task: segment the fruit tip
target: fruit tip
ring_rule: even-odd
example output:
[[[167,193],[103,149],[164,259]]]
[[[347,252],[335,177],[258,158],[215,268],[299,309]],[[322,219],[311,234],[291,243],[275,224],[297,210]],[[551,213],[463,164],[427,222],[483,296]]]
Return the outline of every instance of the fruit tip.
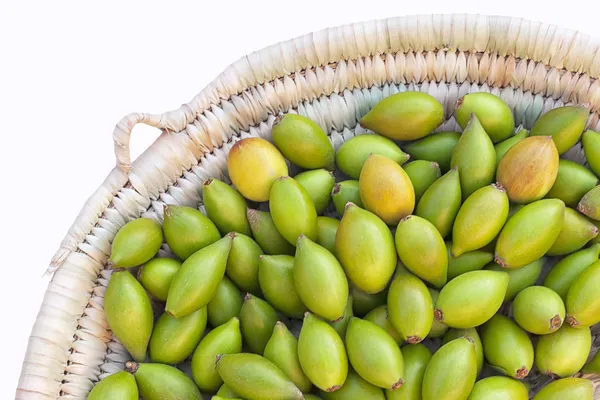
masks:
[[[562,324],[562,320],[559,314],[557,314],[552,318],[550,320],[550,329],[554,329],[553,330],[560,328]]]
[[[462,105],[464,100],[464,96],[460,98],[456,101],[455,109],[456,109],[457,112],[461,107]]]
[[[421,337],[417,336],[408,336],[406,340],[408,344],[416,344],[420,343],[423,339]]]
[[[506,192],[506,190],[501,183],[497,182],[495,183],[493,183],[492,186],[498,190],[502,192]]]
[[[207,186],[211,184],[213,180],[214,179],[210,178],[208,179],[203,182],[203,186]]]
[[[456,165],[452,167],[451,170],[452,171],[458,171],[458,165]]]
[[[579,324],[577,320],[573,316],[567,315],[566,320],[566,321],[570,326],[574,328],[578,327]]]
[[[413,215],[408,215],[404,217],[398,222],[401,223],[402,223],[407,221],[413,217]]]
[[[435,308],[434,311],[434,316],[435,320],[440,321],[438,322],[443,322],[443,312],[439,309]]]
[[[336,320],[331,321],[332,323],[336,323],[340,321],[344,318],[344,315],[340,316],[341,317],[334,319]]]
[[[345,211],[348,210],[348,209],[356,206],[354,203],[349,201],[350,202],[347,202],[344,208]]]
[[[304,314],[304,318],[308,318],[306,317],[310,316],[310,312],[308,311],[307,310]]]
[[[288,175],[283,175],[279,177],[275,180],[277,181],[281,181],[284,180],[291,179]]]
[[[504,259],[503,259],[497,254],[495,254],[494,258],[494,262],[503,268],[506,268],[507,266],[507,265]]]
[[[247,292],[245,296],[244,295],[244,300],[249,300],[253,298],[251,297],[253,297],[251,293]]]
[[[284,113],[280,111],[276,117],[273,123],[273,127],[279,125],[284,116]]]
[[[262,253],[261,256],[260,254],[258,258],[260,259],[258,260],[262,260],[264,256]]]
[[[399,389],[404,384],[404,380],[403,379],[399,379],[396,383],[393,384],[391,389],[392,391],[395,390]]]
[[[230,232],[225,236],[228,237],[231,239],[233,239],[238,236],[238,233],[234,231]]]
[[[131,374],[135,374],[137,371],[139,367],[139,365],[137,362],[133,361],[129,361],[125,363],[125,371],[131,373]]]
[[[523,366],[517,370],[516,373],[516,379],[522,379],[526,377],[529,373],[529,371],[526,366]]]
[[[340,192],[341,188],[340,184],[338,183],[336,183],[333,188],[331,194],[332,196],[336,195]]]
[[[431,163],[431,165],[435,170],[435,168],[439,168],[439,164],[438,163],[434,161],[434,162]]]
[[[218,365],[224,354],[218,354],[216,355],[215,364],[215,370],[218,366]]]
[[[341,385],[336,385],[331,387],[327,389],[326,388],[326,392],[330,393],[338,390],[343,386]]]
[[[281,321],[279,321],[281,320],[277,321],[275,325],[277,327],[281,327],[286,325]]]

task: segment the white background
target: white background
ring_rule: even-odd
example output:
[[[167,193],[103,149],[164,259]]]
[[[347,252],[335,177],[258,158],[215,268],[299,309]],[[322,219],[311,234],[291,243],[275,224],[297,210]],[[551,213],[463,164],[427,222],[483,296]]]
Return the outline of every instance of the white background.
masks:
[[[0,211],[1,254],[0,303],[2,307],[0,399],[13,398],[28,338],[49,279],[42,277],[50,259],[88,196],[98,187],[114,164],[111,134],[115,123],[128,112],[139,111],[157,113],[173,109],[188,101],[229,64],[244,55],[267,45],[330,26],[370,19],[415,14],[464,12],[516,16],[550,23],[600,36],[597,5],[571,2],[528,1],[437,1],[332,1],[328,0],[274,1],[174,1],[38,1],[14,0],[0,3]],[[158,136],[152,128],[137,127],[134,131],[132,142],[133,157],[139,154]]]

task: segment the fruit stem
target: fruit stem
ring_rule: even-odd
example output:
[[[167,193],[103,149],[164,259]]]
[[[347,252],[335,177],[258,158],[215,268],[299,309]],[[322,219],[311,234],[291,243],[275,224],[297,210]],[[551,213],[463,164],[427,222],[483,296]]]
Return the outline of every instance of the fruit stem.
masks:
[[[336,391],[340,389],[341,387],[341,385],[336,385],[331,387],[327,389],[326,388],[326,392],[328,392],[328,393]]]
[[[518,379],[522,379],[526,377],[529,373],[529,370],[524,366],[517,370],[516,374],[516,378]]]
[[[244,300],[248,300],[252,299],[252,297],[251,293],[248,292],[248,294],[247,292],[244,298]]]
[[[403,379],[399,379],[392,387],[391,389],[392,391],[400,388],[404,383]]]
[[[458,111],[461,107],[463,103],[464,99],[464,97],[462,97],[458,99],[455,106],[456,111]]]
[[[495,263],[501,266],[503,268],[507,268],[506,263],[497,253],[494,258]]]
[[[207,186],[211,184],[213,180],[214,179],[210,178],[208,179],[203,182],[203,186]]]
[[[135,374],[137,371],[139,367],[139,365],[137,362],[133,361],[127,361],[125,365],[125,371],[131,373],[131,374]]]
[[[576,327],[579,325],[578,321],[572,316],[567,316],[566,319],[566,321],[570,326],[575,328]]]
[[[406,341],[410,344],[416,344],[420,343],[423,339],[421,337],[417,336],[408,336]]]
[[[437,321],[443,322],[443,312],[440,310],[436,308],[435,310],[434,308],[434,316]]]

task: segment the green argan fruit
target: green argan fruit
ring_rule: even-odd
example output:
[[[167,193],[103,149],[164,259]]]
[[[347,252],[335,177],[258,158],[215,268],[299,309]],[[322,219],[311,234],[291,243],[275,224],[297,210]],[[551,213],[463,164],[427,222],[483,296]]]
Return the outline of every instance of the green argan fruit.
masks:
[[[450,170],[452,153],[462,133],[456,132],[441,132],[437,133],[433,133],[417,141],[406,144],[402,147],[410,154],[411,158],[418,160],[424,160],[437,162],[442,173],[446,173]]]
[[[207,321],[207,309],[204,307],[184,317],[175,318],[167,313],[163,313],[156,323],[153,330],[148,349],[151,361],[166,364],[177,364],[184,361],[187,357],[191,355],[203,336]]]
[[[324,169],[304,171],[293,178],[306,190],[314,204],[317,214],[323,213],[331,201],[331,192],[335,183],[335,177],[332,172]]]
[[[481,270],[482,268],[493,260],[493,254],[488,252],[478,250],[467,252],[457,257],[454,257],[450,254],[452,243],[447,242],[446,245],[449,253],[448,258],[449,259],[448,266],[448,280],[451,280],[460,275],[470,271]]]
[[[300,184],[290,177],[283,177],[276,180],[273,184],[269,199],[270,212],[274,223],[277,229],[288,242],[295,245],[300,234],[303,234],[312,240],[316,240],[317,236],[317,213],[313,202],[308,193]]]
[[[347,378],[343,386],[338,390],[331,392],[322,392],[322,395],[325,400],[335,400],[358,399],[381,400],[385,400],[386,398],[382,389],[373,385],[365,380],[353,370],[349,369]]]
[[[483,367],[484,360],[484,356],[483,345],[480,336],[475,328],[470,328],[468,329],[451,329],[443,336],[442,344],[446,344],[453,340],[463,337],[468,339],[475,347],[475,352],[477,367],[477,375],[478,377]]]
[[[165,310],[176,318],[184,317],[206,306],[214,296],[225,273],[229,253],[232,246],[232,236],[228,235],[218,241],[196,252],[185,261],[173,279],[168,294]]]
[[[323,216],[319,216],[317,220],[318,235],[317,236],[317,243],[325,248],[335,255],[335,240],[340,221],[334,218]]]
[[[194,383],[186,374],[175,367],[163,364],[155,363],[138,363],[129,361],[125,365],[125,370],[135,376],[139,392],[143,399],[148,400],[176,399],[195,400],[202,400],[202,396],[198,388]]]
[[[540,117],[534,124],[531,129],[531,136],[542,136],[550,135],[555,143],[558,150],[559,154],[563,154],[579,141],[585,127],[589,114],[588,108],[581,106],[563,106],[549,111]]]
[[[251,230],[248,222],[246,213],[247,205],[245,200],[241,194],[229,185],[217,179],[212,178],[204,181],[202,190],[203,200],[207,215],[216,225],[221,235],[225,235],[230,232],[238,232],[251,237]]]
[[[462,200],[459,173],[457,168],[453,168],[443,176],[433,183],[425,192],[418,203],[416,210],[416,215],[425,219],[432,223],[440,233],[442,237],[446,237],[451,231],[457,214],[460,208]]]
[[[331,194],[332,199],[336,210],[339,215],[342,217],[345,211],[345,206],[350,202],[362,208],[363,204],[360,195],[359,188],[359,184],[358,180],[347,180],[335,184]]]
[[[258,294],[260,289],[258,276],[259,272],[259,258],[263,253],[259,245],[251,238],[245,235],[235,232],[228,235],[232,237],[232,243],[231,248],[227,262],[226,272],[228,277],[243,291]]]
[[[346,334],[346,343],[349,359],[353,369],[364,379],[375,386],[390,390],[395,390],[403,384],[404,366],[402,355],[399,347],[392,337],[382,328],[372,322],[351,317]]]
[[[570,160],[560,159],[559,162],[558,173],[554,184],[549,192],[547,193],[546,198],[557,198],[563,201],[569,207],[576,207],[584,195],[598,184],[598,179],[593,173],[583,166]]]
[[[475,353],[475,346],[466,338],[460,338],[451,341],[441,347],[438,351],[434,353],[425,370],[422,386],[422,400],[443,400],[466,399],[471,391],[476,380],[477,372],[477,365]]]
[[[592,189],[583,196],[577,207],[580,212],[590,218],[597,221],[600,220],[600,185]]]
[[[181,260],[185,260],[200,249],[204,248],[220,239],[220,235],[218,229],[212,221],[200,211],[194,208],[181,206],[167,205],[164,210],[164,223],[163,228],[166,241],[170,248]]]
[[[364,318],[364,319],[373,323],[381,327],[395,340],[398,345],[402,344],[404,341],[403,339],[393,326],[389,319],[389,315],[387,305],[381,305],[369,312]]]
[[[420,400],[421,398],[423,377],[428,363],[432,356],[432,352],[424,344],[417,344],[413,345],[408,345],[402,348],[404,364],[404,372],[405,382],[401,387],[395,390],[386,390],[386,400]]]
[[[336,153],[336,165],[343,173],[354,179],[358,180],[361,170],[369,155],[376,154],[386,157],[396,162],[401,165],[407,161],[410,156],[402,151],[394,142],[384,137],[377,135],[363,134],[365,135],[356,136],[343,143]]]
[[[243,338],[250,351],[257,354],[263,354],[265,346],[272,334],[273,329],[278,319],[276,311],[270,304],[263,300],[248,293],[245,298],[240,314],[240,325]]]
[[[582,369],[581,370],[582,373],[587,374],[600,374],[600,352],[596,352],[596,353],[590,361],[586,363]]]
[[[241,292],[230,279],[225,276],[221,281],[213,298],[207,305],[208,321],[213,328],[215,328],[225,323],[234,317],[238,317],[243,303]]]
[[[507,269],[502,267],[495,263],[488,264],[484,269],[486,270],[504,272],[509,274],[509,282],[505,296],[504,301],[511,301],[522,290],[530,286],[534,285],[537,281],[547,260],[545,257],[543,257],[523,267],[515,269]]]
[[[307,309],[300,298],[295,286],[293,274],[294,268],[294,257],[286,255],[279,255],[267,256],[261,255],[259,258],[259,280],[261,290],[266,300],[275,308],[287,316],[294,318],[301,318]]]
[[[253,209],[248,209],[247,216],[252,232],[254,238],[260,247],[266,254],[273,255],[278,255],[282,254],[287,255],[293,255],[295,251],[295,247],[286,240],[277,229],[273,221],[270,213]]]
[[[240,329],[240,320],[236,317],[234,317],[226,323],[217,327],[209,332],[201,341],[195,350],[192,358],[191,367],[193,379],[201,390],[211,392],[215,391],[224,383],[216,370],[215,365],[218,356],[224,354],[234,354],[242,352],[242,335]]]
[[[540,390],[532,400],[593,400],[594,386],[591,380],[580,378],[564,378],[551,382]]]
[[[113,334],[136,361],[142,361],[146,359],[146,352],[154,324],[152,306],[149,298],[142,286],[128,270],[118,270],[113,272],[104,296],[104,309],[108,324]]]
[[[218,396],[229,399],[239,399],[238,395],[228,386],[224,383],[219,389],[216,394]]]
[[[308,312],[305,315],[298,341],[298,354],[301,367],[303,371],[312,383],[318,388],[326,392],[333,392],[341,388],[346,380],[348,373],[348,357],[342,340],[338,334],[330,325]]]
[[[442,237],[433,224],[423,218],[416,216],[410,216],[403,218],[398,225],[395,237],[396,249],[401,261],[409,271],[440,289],[447,281],[448,254]]]
[[[351,282],[359,289],[367,293],[376,293],[384,290],[395,270],[397,256],[392,235],[388,227],[376,215],[349,202],[345,211],[336,235],[336,255]]]
[[[572,253],[580,249],[592,239],[598,235],[598,227],[585,217],[580,214],[576,211],[570,208],[565,208],[564,221],[563,227],[559,235],[554,243],[547,253],[549,256],[566,255]]]
[[[534,352],[533,345],[527,333],[512,320],[502,315],[498,314],[493,317],[480,328],[480,334],[483,345],[484,355],[487,362],[495,369],[500,371],[510,377],[517,379],[524,379],[529,373],[533,365],[534,357]]]
[[[592,336],[589,328],[573,328],[565,323],[560,329],[553,333],[539,336],[535,351],[535,357],[536,365],[539,371],[544,374],[564,378],[572,375],[578,372],[584,365],[590,352],[592,343]]]
[[[550,249],[563,228],[565,208],[564,204],[561,200],[553,199],[543,199],[527,205],[515,213],[506,223],[500,234],[496,244],[495,259],[496,263],[506,268],[518,268],[526,265],[542,257]]]
[[[263,202],[269,199],[271,187],[276,179],[283,176],[288,176],[288,168],[284,158],[275,146],[266,140],[258,137],[251,137],[240,140],[231,147],[228,156],[228,171],[232,182],[239,192],[247,199],[257,202]]]
[[[494,146],[488,135],[475,115],[472,115],[471,118],[453,151],[451,162],[451,167],[458,167],[460,177],[462,198],[465,199],[478,189],[492,183],[496,170],[496,158]]]
[[[539,335],[547,335],[557,330],[562,326],[565,316],[565,307],[563,302],[559,295],[547,287],[541,286],[533,286],[524,289],[517,295],[513,302],[512,306],[513,316],[515,320],[522,328],[531,333]]]
[[[361,126],[393,140],[413,140],[421,138],[429,134],[443,122],[444,114],[443,106],[432,96],[426,93],[413,91],[394,94],[382,100],[373,107],[360,121]]]
[[[600,244],[595,244],[587,248],[576,252],[565,257],[553,266],[544,281],[544,285],[557,293],[566,302],[568,290],[577,277],[588,267],[598,260],[600,253]]]
[[[431,329],[427,336],[429,338],[440,338],[444,336],[448,332],[449,328],[448,326],[439,321],[434,318],[433,320]],[[432,299],[432,304],[435,306],[438,297],[440,292],[437,290],[432,288],[428,288],[430,295]]]
[[[516,144],[528,137],[529,131],[521,126],[515,135],[508,138],[500,142],[495,145],[496,159],[496,168],[501,160],[508,150]]]
[[[280,114],[275,120],[272,129],[272,135],[274,143],[284,156],[294,164],[306,169],[313,169],[324,168],[333,169],[335,155],[333,146],[322,128],[310,119],[304,116],[296,114]]]
[[[600,261],[596,261],[582,272],[579,275],[573,282],[568,290],[566,300],[567,322],[574,327],[588,327],[600,322],[600,293],[598,290],[600,283]]]
[[[433,321],[433,308],[432,299],[427,287],[420,279],[411,274],[403,273],[399,273],[394,278],[390,286],[387,303],[388,309],[388,318],[395,330],[400,334],[402,339],[406,341],[410,344],[415,344],[420,342],[427,336],[431,329]]]
[[[403,167],[406,173],[409,177],[413,186],[415,195],[415,202],[418,202],[429,187],[441,176],[441,172],[439,166],[436,162],[432,162],[423,160],[417,160],[407,164]]]
[[[363,292],[354,285],[350,284],[350,293],[353,300],[353,312],[355,316],[362,317],[366,315],[373,310],[379,306],[387,304],[387,290],[372,294]]]
[[[500,232],[507,219],[509,210],[509,200],[505,190],[498,184],[492,184],[479,189],[466,199],[459,211],[454,223],[453,229],[452,256],[457,257],[467,252],[479,249],[491,242]]]
[[[163,234],[160,225],[154,220],[147,218],[138,218],[127,223],[118,231],[113,240],[111,248],[111,255],[108,261],[111,268],[128,268],[140,265],[145,263],[155,256],[159,249],[163,241]]]
[[[124,371],[119,371],[99,381],[92,389],[87,398],[89,400],[138,400],[139,398],[138,390],[134,376],[129,373]]]
[[[496,143],[506,139],[512,135],[514,127],[514,119],[512,111],[508,106],[501,98],[486,92],[469,93],[458,100],[456,106],[456,119],[461,128],[465,129],[473,113],[481,123],[485,131],[490,137],[493,142]]]
[[[492,376],[476,382],[467,400],[528,400],[529,398],[528,391],[525,385],[519,381],[510,378],[499,376]]]
[[[584,132],[582,138],[582,143],[587,163],[595,174],[596,176],[600,176],[600,160],[597,155],[600,154],[600,133],[591,130],[587,130],[589,131]]]
[[[434,317],[439,321],[450,327],[457,328],[469,328],[478,326],[489,320],[501,306],[508,286],[509,276],[506,272],[487,271],[483,270],[469,272],[458,276],[443,287],[435,304]]]
[[[138,272],[138,279],[142,285],[152,296],[161,301],[166,301],[169,288],[173,279],[173,278],[181,266],[181,262],[177,260],[169,258],[154,258],[142,266]]]
[[[350,318],[354,317],[353,310],[353,300],[351,296],[349,296],[347,301],[345,310],[342,318],[332,322],[329,324],[333,327],[343,340],[345,340],[345,335]]]

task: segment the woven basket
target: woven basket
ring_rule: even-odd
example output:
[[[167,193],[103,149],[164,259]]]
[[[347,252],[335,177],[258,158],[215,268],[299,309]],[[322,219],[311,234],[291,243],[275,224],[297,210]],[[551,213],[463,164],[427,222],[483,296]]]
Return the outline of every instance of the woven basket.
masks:
[[[273,121],[278,112],[296,112],[311,118],[324,128],[336,149],[347,139],[364,132],[357,121],[382,98],[401,91],[422,91],[433,95],[444,105],[447,120],[439,130],[459,130],[453,116],[456,100],[469,92],[486,91],[500,96],[514,111],[515,123],[530,128],[533,121],[549,109],[567,104],[589,103],[592,111],[588,123],[590,129],[600,130],[600,40],[555,26],[513,18],[472,15],[426,15],[365,22],[327,29],[274,45],[243,57],[229,67],[190,102],[176,110],[160,115],[137,113],[128,115],[118,123],[113,135],[117,164],[100,187],[87,201],[53,259],[48,271],[53,274],[31,334],[16,395],[16,399],[84,399],[96,381],[122,368],[130,356],[111,334],[103,312],[103,298],[111,271],[105,269],[111,242],[118,229],[128,221],[143,216],[162,221],[164,204],[200,205],[202,181],[210,177],[227,179],[226,159],[229,149],[241,137],[258,136],[269,139]],[[130,162],[129,140],[132,129],[138,122],[161,128],[162,136],[134,162]],[[582,163],[586,160],[578,144],[567,156]],[[534,389],[549,379],[535,374],[531,377]],[[600,344],[597,328],[594,333],[594,349]]]

